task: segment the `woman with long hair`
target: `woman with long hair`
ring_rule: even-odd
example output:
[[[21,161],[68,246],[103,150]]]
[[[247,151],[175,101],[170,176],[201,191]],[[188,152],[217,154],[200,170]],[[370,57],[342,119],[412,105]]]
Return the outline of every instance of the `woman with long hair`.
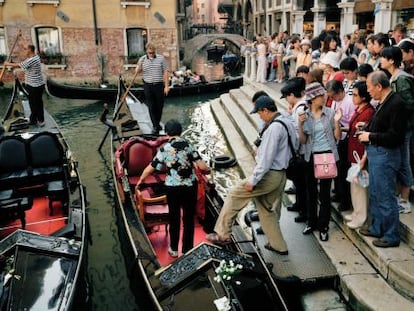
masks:
[[[262,83],[266,83],[267,69],[267,48],[262,37],[261,37],[257,39],[257,47],[256,45],[257,51],[257,65],[258,63],[257,69],[256,82]]]
[[[334,59],[335,63],[339,64],[343,53],[341,49],[338,45],[338,38],[332,35],[333,34],[329,34],[325,37],[321,52],[321,59],[322,59],[326,56],[328,52],[332,52],[329,54],[333,54]]]

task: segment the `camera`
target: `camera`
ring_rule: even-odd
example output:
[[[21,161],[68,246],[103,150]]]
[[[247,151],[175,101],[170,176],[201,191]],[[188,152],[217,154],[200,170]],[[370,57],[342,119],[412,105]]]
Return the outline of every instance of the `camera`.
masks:
[[[359,134],[364,131],[365,127],[364,125],[358,125],[356,130],[353,136],[356,137],[358,137]]]
[[[261,143],[261,138],[260,137],[256,139],[253,143],[256,147],[259,147]]]

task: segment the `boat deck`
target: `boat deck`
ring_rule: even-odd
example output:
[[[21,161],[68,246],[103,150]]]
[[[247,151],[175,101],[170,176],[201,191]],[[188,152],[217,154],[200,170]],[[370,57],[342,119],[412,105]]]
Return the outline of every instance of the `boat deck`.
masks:
[[[40,234],[49,235],[52,233],[65,226],[68,218],[64,214],[61,202],[53,202],[53,216],[50,215],[49,204],[49,199],[46,197],[39,197],[34,199],[32,208],[25,212],[26,226],[25,230],[35,232]],[[17,230],[22,228],[21,221],[18,219],[7,223],[7,225],[0,228],[0,240],[5,237]]]
[[[167,266],[176,260],[176,258],[172,257],[168,254],[168,250],[170,238],[169,239],[168,227],[165,225],[161,225],[154,228],[148,235],[148,237],[157,255],[158,260],[163,267]],[[194,245],[198,245],[203,242],[206,242],[205,238],[206,234],[201,224],[200,225],[196,220],[195,224],[194,241]],[[182,247],[182,242],[180,238],[178,249],[178,253],[179,257],[183,255],[181,251]],[[183,229],[181,228],[180,232],[182,233]]]

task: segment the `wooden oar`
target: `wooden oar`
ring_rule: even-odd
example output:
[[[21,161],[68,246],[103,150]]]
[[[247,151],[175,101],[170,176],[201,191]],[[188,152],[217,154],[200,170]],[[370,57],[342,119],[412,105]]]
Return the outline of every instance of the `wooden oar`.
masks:
[[[10,61],[11,59],[12,54],[19,38],[21,37],[21,30],[19,30],[15,40],[10,51],[8,57],[7,55],[6,61]],[[5,72],[6,67],[3,63],[3,67],[2,70],[0,74],[0,86],[4,86],[4,84],[2,80]]]
[[[115,114],[114,115],[112,120],[115,121],[116,118],[122,106],[126,99],[131,88],[134,83],[136,76],[137,78],[138,72],[135,72],[135,74],[130,84],[126,90],[118,105],[119,105]],[[98,148],[98,151],[100,151],[112,127],[108,127],[106,132]]]

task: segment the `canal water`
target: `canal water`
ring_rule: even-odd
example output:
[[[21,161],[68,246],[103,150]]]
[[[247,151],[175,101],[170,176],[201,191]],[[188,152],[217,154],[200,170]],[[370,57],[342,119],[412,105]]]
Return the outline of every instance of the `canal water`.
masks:
[[[129,287],[129,283],[120,244],[116,223],[114,193],[110,162],[110,150],[109,138],[99,153],[97,149],[107,129],[99,122],[98,118],[104,104],[98,101],[58,99],[45,95],[45,107],[58,123],[78,161],[82,180],[87,190],[87,196],[89,204],[87,211],[90,225],[91,243],[88,248],[88,260],[87,275],[90,287],[90,306],[87,310],[97,310],[102,311],[117,310],[121,306],[124,311],[139,310]],[[199,149],[205,159],[212,156],[227,153],[226,144],[211,114],[208,100],[218,96],[214,94],[209,96],[196,96],[176,98],[167,98],[163,115],[163,123],[171,118],[175,118],[182,122],[186,137]],[[237,168],[232,168],[222,172],[216,172],[214,177],[218,185],[218,190],[224,194],[233,181],[239,178]],[[10,90],[3,89],[0,93],[0,113],[3,114],[9,101]],[[115,103],[109,103],[112,108]]]

